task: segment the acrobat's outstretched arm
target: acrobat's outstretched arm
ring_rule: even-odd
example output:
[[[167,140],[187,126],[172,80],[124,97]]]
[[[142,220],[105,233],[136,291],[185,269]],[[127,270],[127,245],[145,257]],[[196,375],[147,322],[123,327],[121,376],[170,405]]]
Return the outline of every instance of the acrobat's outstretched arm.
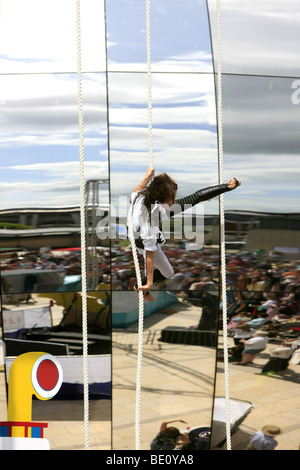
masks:
[[[217,185],[205,188],[198,191],[190,195],[175,201],[174,211],[174,215],[183,211],[188,208],[197,204],[213,198],[221,194],[232,190],[241,185],[240,181],[235,178],[231,178],[226,184]],[[172,211],[173,213],[173,206]]]

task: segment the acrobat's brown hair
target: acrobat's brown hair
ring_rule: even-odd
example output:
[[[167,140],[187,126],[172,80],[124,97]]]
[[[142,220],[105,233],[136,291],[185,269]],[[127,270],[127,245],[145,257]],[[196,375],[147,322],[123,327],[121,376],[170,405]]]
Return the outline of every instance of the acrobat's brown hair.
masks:
[[[169,199],[175,198],[175,194],[178,188],[177,184],[170,176],[164,173],[154,177],[150,184],[140,193],[144,195],[144,204],[150,213],[152,203],[153,205],[157,201],[163,203]]]

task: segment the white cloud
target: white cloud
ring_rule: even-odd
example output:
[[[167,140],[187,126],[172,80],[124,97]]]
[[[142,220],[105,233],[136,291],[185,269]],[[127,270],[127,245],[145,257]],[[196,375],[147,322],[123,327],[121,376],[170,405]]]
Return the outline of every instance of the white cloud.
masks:
[[[75,205],[79,205],[80,199],[80,181],[79,170],[80,166],[78,161],[71,162],[39,163],[33,164],[15,165],[4,169],[10,170],[10,174],[16,177],[9,181],[2,181],[0,186],[1,202],[1,207],[25,207],[29,205],[36,207],[38,206]],[[84,165],[84,177],[85,181],[91,179],[104,179],[108,178],[108,171],[107,162],[90,162],[86,161]],[[106,201],[109,195],[106,194]]]
[[[222,72],[233,73],[264,74],[290,76],[299,76],[299,68],[300,54],[299,50],[300,32],[300,9],[298,0],[287,0],[283,2],[270,0],[253,0],[249,1],[233,0],[226,0],[221,7]],[[216,51],[216,17],[215,13],[216,1],[208,0],[211,22],[213,43]]]
[[[1,11],[0,44],[5,44],[1,71],[13,74],[1,76],[0,98],[4,117],[1,121],[0,145],[3,152],[1,162],[4,170],[12,172],[9,179],[1,184],[1,206],[23,205],[78,204],[79,163],[63,161],[56,163],[38,160],[34,163],[4,166],[8,163],[4,148],[15,149],[19,158],[30,155],[30,162],[34,161],[34,154],[40,147],[58,145],[62,150],[62,160],[66,146],[78,146],[77,84],[76,75],[52,74],[52,72],[76,72],[76,31],[75,2],[71,0],[50,0],[48,9],[41,0],[2,0]],[[225,179],[235,176],[241,179],[243,184],[237,191],[226,195],[226,205],[243,210],[297,210],[297,196],[299,176],[298,151],[299,107],[292,107],[290,87],[280,87],[278,81],[272,79],[265,81],[253,77],[239,89],[236,80],[227,85],[224,106]],[[174,176],[184,194],[217,183],[217,144],[214,129],[216,119],[213,76],[209,74],[154,74],[152,79],[154,164],[158,172],[165,171]],[[223,71],[235,73],[299,74],[300,53],[299,0],[289,0],[285,2],[228,0],[222,4],[222,45]],[[128,194],[134,181],[139,182],[148,165],[147,94],[146,74],[113,73],[109,75],[111,166],[113,196]],[[106,125],[106,89],[105,76],[90,74],[84,82],[84,123],[86,147],[94,146],[103,158],[107,144]],[[83,52],[84,70],[105,71],[104,42],[103,1],[87,0],[82,2]],[[154,71],[211,71],[208,62],[209,56],[201,51],[193,52],[192,45],[188,53],[177,56],[171,52],[165,59],[153,63]],[[108,174],[107,164],[86,161],[85,178],[103,177]],[[109,70],[146,71],[146,64],[115,63],[109,61]],[[208,208],[215,207],[217,201],[212,201]],[[215,4],[209,1],[211,14]],[[35,75],[30,73],[52,71]]]
[[[5,45],[2,49],[1,70],[6,73],[77,72],[77,56],[76,3],[72,0],[53,0],[49,1],[31,0],[1,0],[0,44]],[[104,4],[103,0],[85,0],[81,5],[82,61],[82,71],[96,70],[105,71],[105,43]],[[90,53],[96,43],[98,52],[96,56]]]

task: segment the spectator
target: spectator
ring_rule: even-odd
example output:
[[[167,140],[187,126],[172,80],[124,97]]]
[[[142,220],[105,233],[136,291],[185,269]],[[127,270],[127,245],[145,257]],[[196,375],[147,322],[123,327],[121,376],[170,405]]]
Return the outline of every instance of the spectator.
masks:
[[[270,350],[270,357],[268,361],[264,366],[261,372],[262,375],[276,374],[287,369],[290,360],[294,352],[299,346],[293,343],[287,341],[282,343],[279,347]]]
[[[150,450],[171,450],[175,448],[178,437],[181,435],[179,430],[175,427],[171,426],[167,426],[175,421],[187,424],[182,420],[170,420],[166,421],[162,421],[159,432],[156,436],[152,441],[150,445]]]
[[[245,365],[249,363],[252,363],[257,354],[263,351],[266,347],[268,340],[268,334],[264,331],[258,330],[254,333],[253,337],[247,340],[240,340],[241,343],[244,343],[245,347],[242,354],[242,360],[234,364],[238,365]]]
[[[282,431],[279,427],[270,425],[265,425],[261,430],[256,432],[251,436],[250,441],[247,447],[247,450],[274,450],[278,444],[277,440],[273,437],[282,433]]]

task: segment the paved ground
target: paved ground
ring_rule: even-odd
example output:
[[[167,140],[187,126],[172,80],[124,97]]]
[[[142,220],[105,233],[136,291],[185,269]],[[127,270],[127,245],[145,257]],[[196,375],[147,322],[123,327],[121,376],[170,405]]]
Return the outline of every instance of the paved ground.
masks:
[[[161,421],[170,419],[187,421],[189,427],[210,425],[213,389],[214,385],[214,372],[215,350],[210,348],[180,344],[172,344],[159,341],[162,329],[167,326],[189,326],[197,323],[201,312],[197,309],[188,308],[180,303],[176,308],[177,313],[170,314],[158,313],[145,320],[145,338],[143,351],[141,405],[140,432],[140,449],[149,449],[149,444],[158,431]],[[114,391],[113,402],[113,449],[135,449],[135,390],[137,362],[137,334],[129,334],[125,332],[114,333],[113,376]],[[184,424],[177,422],[175,426],[185,428]]]
[[[237,432],[232,437],[232,450],[243,450],[253,432],[260,429],[265,425],[269,424],[278,426],[282,428],[284,432],[278,436],[278,445],[276,450],[299,450],[300,440],[300,402],[299,398],[300,366],[291,364],[286,372],[276,376],[267,376],[257,375],[263,366],[267,361],[269,356],[268,351],[275,346],[269,343],[266,350],[255,359],[254,365],[241,366],[229,364],[230,394],[231,397],[249,401],[253,404],[254,408],[244,421]],[[218,368],[216,394],[221,394],[224,389],[224,375],[223,364],[218,363]],[[226,449],[226,445],[222,448]]]
[[[158,335],[153,344],[146,343],[144,347],[143,375],[140,449],[149,449],[149,444],[157,431],[162,420],[169,419],[184,419],[190,427],[205,426],[209,424],[214,371],[214,352],[209,348],[161,343],[157,341]],[[231,450],[244,450],[252,433],[267,424],[273,424],[282,427],[285,432],[278,437],[278,450],[298,450],[300,442],[300,412],[299,389],[300,376],[299,366],[291,364],[287,372],[275,377],[271,377],[256,375],[267,361],[269,350],[274,346],[270,344],[265,352],[260,354],[252,366],[240,366],[229,363],[229,389],[231,398],[251,402],[254,408],[239,427],[238,431],[231,437]],[[125,342],[126,334],[119,333],[114,335],[115,344],[113,362],[114,399],[113,404],[113,445],[115,449],[135,449],[135,402],[136,348],[133,339],[127,336],[127,348]],[[177,313],[167,315],[157,314],[153,316],[149,324],[145,320],[145,331],[157,331],[167,326],[189,326],[198,322],[200,312],[198,308],[177,304]],[[224,374],[224,363],[217,362],[216,396],[225,396]],[[220,448],[216,447],[215,450],[227,450],[227,444]],[[229,337],[229,346],[233,344]]]
[[[142,449],[149,449],[149,444],[156,433],[163,419],[180,419],[186,421],[188,426],[209,426],[214,382],[214,350],[207,347],[171,344],[159,341],[161,330],[167,326],[176,326],[187,327],[198,322],[202,310],[179,303],[170,313],[158,313],[145,320],[144,331],[141,396],[138,446]],[[267,351],[258,356],[253,366],[239,366],[230,364],[229,386],[231,398],[252,402],[254,408],[231,438],[231,450],[244,450],[252,433],[266,424],[276,424],[285,430],[278,438],[278,450],[298,450],[300,442],[299,366],[291,364],[287,372],[275,377],[269,377],[256,375],[267,360],[267,352],[273,345],[268,345]],[[91,401],[90,406],[89,438],[91,450],[120,449],[132,450],[136,448],[135,413],[136,409],[137,334],[134,326],[128,331],[118,331],[113,333],[113,389],[112,434],[111,430],[111,412],[110,401],[104,400]],[[48,422],[48,427],[45,431],[45,436],[49,441],[52,450],[84,450],[83,403],[76,401],[67,401],[61,402],[54,400],[43,402],[33,400],[33,420]],[[6,420],[6,397],[3,367],[1,367],[0,378],[0,420]],[[224,367],[222,362],[217,362],[216,396],[224,396]],[[58,319],[62,312],[58,310],[53,313]],[[173,423],[184,430],[185,424]],[[226,445],[215,450],[226,450]]]

